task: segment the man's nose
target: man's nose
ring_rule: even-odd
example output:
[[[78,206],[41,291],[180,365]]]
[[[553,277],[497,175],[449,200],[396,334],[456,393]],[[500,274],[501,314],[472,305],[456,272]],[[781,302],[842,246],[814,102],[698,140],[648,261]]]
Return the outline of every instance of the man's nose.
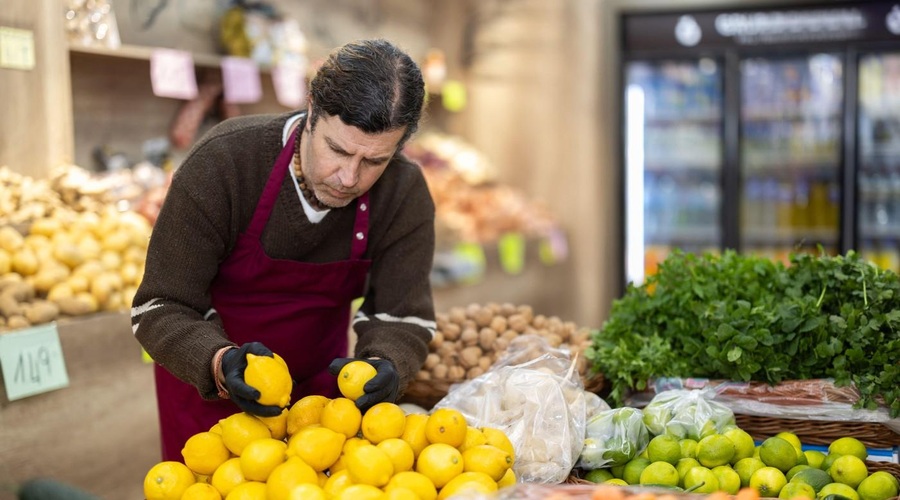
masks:
[[[359,177],[359,173],[360,161],[354,158],[350,158],[346,164],[338,171],[339,179],[343,187],[353,187],[358,183]]]

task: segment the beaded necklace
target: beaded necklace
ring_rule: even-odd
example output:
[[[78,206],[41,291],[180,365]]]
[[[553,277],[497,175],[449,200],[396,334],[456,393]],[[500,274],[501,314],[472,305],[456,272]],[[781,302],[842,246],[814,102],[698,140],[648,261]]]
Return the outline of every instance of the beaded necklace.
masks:
[[[302,170],[300,155],[300,141],[302,133],[302,129],[296,136],[295,149],[293,157],[292,166],[298,185],[303,196],[313,208],[320,211],[330,209],[320,201],[306,182]]]

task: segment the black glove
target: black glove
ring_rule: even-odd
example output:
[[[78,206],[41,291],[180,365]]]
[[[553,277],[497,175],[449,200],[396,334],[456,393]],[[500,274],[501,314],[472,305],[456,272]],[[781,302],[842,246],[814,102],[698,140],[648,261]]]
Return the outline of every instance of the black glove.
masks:
[[[331,374],[337,376],[345,365],[353,361],[363,361],[372,365],[376,370],[376,375],[363,386],[364,394],[356,400],[356,405],[363,413],[376,404],[385,401],[393,403],[398,395],[400,378],[396,369],[391,361],[384,359],[342,358],[337,358],[330,363],[328,370]]]
[[[225,380],[224,384],[229,394],[230,399],[243,411],[254,415],[265,417],[273,417],[282,414],[282,408],[275,405],[262,405],[256,401],[260,395],[259,391],[246,383],[244,379],[244,372],[247,366],[246,354],[251,353],[255,355],[273,357],[272,351],[259,342],[252,342],[241,345],[238,349],[229,349],[222,355],[221,367]]]

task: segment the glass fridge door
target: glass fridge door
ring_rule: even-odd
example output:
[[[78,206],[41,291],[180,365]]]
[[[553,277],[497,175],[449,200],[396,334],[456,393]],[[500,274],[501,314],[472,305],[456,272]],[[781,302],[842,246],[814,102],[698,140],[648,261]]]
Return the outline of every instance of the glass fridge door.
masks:
[[[693,60],[635,61],[627,63],[625,78],[625,224],[626,280],[640,285],[648,274],[654,273],[657,265],[675,248],[690,252],[718,251],[721,247],[720,214],[722,153],[722,66],[717,60],[705,58]]]
[[[858,202],[856,213],[858,233],[857,249],[867,258],[883,268],[900,272],[900,180],[900,53],[862,55],[859,61],[859,81],[858,168],[857,172]]]
[[[843,63],[840,55],[821,53],[802,57],[784,58],[755,57],[742,59],[740,66],[741,121],[740,154],[741,191],[740,206],[740,242],[742,251],[787,262],[790,253],[804,251],[818,252],[820,244],[827,253],[836,254],[839,250],[839,216],[841,180]]]

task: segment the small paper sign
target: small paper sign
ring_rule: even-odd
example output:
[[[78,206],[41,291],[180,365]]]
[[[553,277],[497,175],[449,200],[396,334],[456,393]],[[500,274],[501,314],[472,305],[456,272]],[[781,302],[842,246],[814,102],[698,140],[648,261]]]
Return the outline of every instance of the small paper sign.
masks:
[[[156,49],[152,52],[150,61],[151,71],[151,84],[154,95],[161,97],[189,100],[196,98],[198,94],[197,82],[193,58],[190,52],[171,49]]]
[[[251,59],[231,56],[222,58],[222,72],[225,101],[232,104],[253,103],[260,101],[262,96],[260,73],[257,63]]]
[[[452,112],[457,112],[461,111],[466,107],[467,101],[467,95],[466,88],[462,82],[454,80],[449,80],[444,83],[441,89],[442,104],[445,109]]]
[[[0,360],[7,396],[10,401],[16,400],[69,386],[69,381],[59,339],[56,323],[50,323],[19,331],[0,335]]]
[[[498,244],[499,257],[501,266],[507,273],[515,275],[521,273],[524,267],[525,261],[525,239],[520,233],[506,233],[500,237]]]
[[[540,260],[547,265],[553,265],[560,261],[564,261],[568,255],[568,244],[565,235],[557,229],[553,229],[546,238],[541,241],[539,249]]]
[[[301,107],[303,105],[307,92],[305,75],[307,66],[306,61],[291,61],[278,64],[272,70],[272,79],[276,97],[279,103],[286,107],[294,109]]]
[[[478,282],[484,274],[486,267],[486,259],[483,248],[480,244],[471,242],[460,242],[454,248],[454,256],[465,264],[466,269],[459,277],[460,282],[468,284]]]
[[[33,32],[29,30],[18,29],[6,27],[0,27],[0,68],[5,68],[27,70],[33,69],[35,65],[35,53]]]

